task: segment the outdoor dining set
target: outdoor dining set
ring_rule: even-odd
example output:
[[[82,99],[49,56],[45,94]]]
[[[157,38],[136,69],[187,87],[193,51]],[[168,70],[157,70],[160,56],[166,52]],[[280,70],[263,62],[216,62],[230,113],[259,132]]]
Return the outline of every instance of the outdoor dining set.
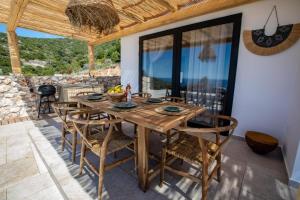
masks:
[[[150,183],[155,177],[160,176],[160,187],[164,184],[165,179],[164,175],[166,171],[188,178],[202,185],[202,199],[206,199],[210,182],[215,179],[220,182],[221,176],[221,162],[222,148],[227,142],[232,134],[238,123],[233,117],[217,115],[211,115],[206,111],[205,107],[186,104],[183,98],[169,96],[158,98],[152,98],[150,93],[138,93],[132,94],[130,99],[126,102],[126,98],[116,98],[112,95],[108,93],[80,92],[69,102],[56,102],[52,104],[54,111],[60,118],[62,122],[61,137],[61,141],[62,151],[67,144],[72,150],[72,161],[75,162],[76,156],[76,147],[81,144],[80,159],[80,167],[79,174],[85,173],[84,168],[86,167],[99,176],[98,194],[98,198],[102,199],[104,172],[131,160],[135,160],[133,167],[137,174],[139,188],[146,193]],[[159,156],[152,153],[149,149],[150,144],[149,139],[149,134],[159,134],[163,138],[161,142],[163,147],[159,152]],[[196,176],[172,166],[175,160],[188,163],[197,167],[201,173]],[[188,121],[197,116],[202,116],[212,125],[208,127],[189,127]],[[88,155],[87,157],[88,152],[93,154],[99,157],[99,163],[95,166]],[[128,133],[127,129],[121,128],[126,123],[131,124],[134,128],[132,133]],[[117,161],[108,164],[106,158],[111,154],[115,155]],[[120,156],[116,153],[124,149],[129,149],[130,154],[126,156]],[[156,166],[149,165],[149,160],[156,160]]]

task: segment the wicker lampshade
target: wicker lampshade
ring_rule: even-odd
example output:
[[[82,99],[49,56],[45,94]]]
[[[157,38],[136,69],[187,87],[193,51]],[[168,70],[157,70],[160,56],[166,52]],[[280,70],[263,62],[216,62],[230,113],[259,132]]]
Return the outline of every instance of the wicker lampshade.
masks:
[[[65,11],[65,13],[69,18],[71,24],[77,27],[82,28],[86,28],[86,27],[95,29],[100,33],[111,30],[116,25],[120,22],[120,20],[111,0],[70,0],[70,1]]]

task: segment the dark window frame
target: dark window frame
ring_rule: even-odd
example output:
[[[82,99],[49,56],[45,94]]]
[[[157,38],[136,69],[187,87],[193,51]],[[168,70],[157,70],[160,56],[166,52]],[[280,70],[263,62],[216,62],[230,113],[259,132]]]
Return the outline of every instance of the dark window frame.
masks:
[[[231,51],[229,71],[228,83],[226,104],[224,108],[224,114],[230,116],[232,112],[232,108],[234,93],[236,75],[238,59],[239,45],[240,41],[241,29],[242,13],[236,14],[219,18],[205,21],[193,24],[183,26],[147,35],[141,36],[139,39],[139,91],[142,92],[143,63],[143,41],[151,39],[168,35],[173,35],[174,40],[173,43],[173,50],[172,83],[172,96],[180,96],[180,81],[181,49],[182,33],[185,32],[194,30],[204,28],[230,23],[233,23],[232,46]]]

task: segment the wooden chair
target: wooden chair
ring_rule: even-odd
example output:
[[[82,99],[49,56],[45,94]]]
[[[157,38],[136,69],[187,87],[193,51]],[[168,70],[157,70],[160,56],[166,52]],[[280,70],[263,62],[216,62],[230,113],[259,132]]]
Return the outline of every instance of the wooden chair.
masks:
[[[135,159],[136,145],[136,139],[128,136],[124,134],[117,128],[117,124],[119,124],[123,121],[121,119],[117,119],[110,115],[110,120],[106,119],[94,120],[90,120],[87,116],[91,114],[88,112],[77,112],[69,114],[69,119],[73,122],[74,126],[80,135],[82,140],[81,152],[80,163],[80,174],[82,174],[83,168],[85,163],[96,175],[100,176],[99,177],[98,194],[98,198],[102,200],[102,188],[103,184],[104,172],[132,159]],[[125,148],[133,151],[135,155],[131,155],[125,158],[118,160],[111,164],[105,164],[106,156]],[[86,155],[89,150],[91,152],[100,158],[100,162],[98,171],[96,168],[88,159]],[[108,124],[110,128],[103,131],[96,128],[102,126]],[[131,147],[133,145],[133,149]]]
[[[75,162],[76,152],[77,138],[77,134],[72,122],[68,120],[67,115],[72,111],[78,111],[79,109],[77,106],[77,102],[55,102],[57,103],[53,103],[52,106],[55,112],[61,120],[62,122],[62,130],[61,128],[62,136],[62,150],[63,152],[65,148],[65,144],[69,145],[72,149],[72,160],[73,164]],[[69,134],[73,135],[72,136],[72,141],[69,140],[65,137]]]
[[[145,98],[150,98],[153,96],[149,93],[141,92],[139,93],[134,93],[133,92],[132,97],[139,97],[137,96]]]
[[[229,139],[232,134],[238,123],[236,119],[226,116],[222,116],[213,116],[215,127],[213,128],[200,128],[178,127],[176,130],[180,133],[178,139],[173,142],[168,144],[163,148],[162,153],[161,171],[160,178],[161,176],[160,186],[162,186],[164,178],[164,169],[168,170],[178,175],[183,176],[189,178],[193,181],[202,183],[202,199],[205,200],[207,197],[207,193],[209,184],[213,177],[217,174],[217,179],[220,183],[221,177],[221,149],[224,145]],[[168,165],[166,165],[166,159],[167,155],[173,156],[182,160],[190,164],[195,164],[202,167],[202,174],[200,178],[192,175],[186,172],[180,171],[179,169],[175,169]],[[215,140],[212,141],[204,138],[204,134],[214,134]],[[225,132],[229,135],[225,139],[221,140],[220,134]],[[214,166],[210,174],[208,169],[212,166]],[[219,125],[226,124],[223,126]],[[215,162],[215,166],[213,165]]]
[[[89,117],[93,118],[97,118],[99,119],[104,118],[108,118],[108,114],[107,116],[106,114],[102,112],[101,114],[100,112],[98,113]],[[76,94],[77,98],[79,96],[83,96],[95,94],[97,93],[93,91],[82,91],[84,92],[80,92]],[[81,107],[87,107],[82,105],[81,105],[77,105]]]

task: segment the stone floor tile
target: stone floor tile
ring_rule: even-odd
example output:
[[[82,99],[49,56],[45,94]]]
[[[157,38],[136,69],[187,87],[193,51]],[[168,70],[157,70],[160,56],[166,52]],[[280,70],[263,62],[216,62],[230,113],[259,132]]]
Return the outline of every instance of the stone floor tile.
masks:
[[[293,199],[296,192],[287,186],[287,176],[282,158],[281,152],[277,150],[265,156],[257,155],[248,147],[244,141],[233,137],[225,147],[223,152],[222,161],[222,179],[220,183],[214,180],[211,183],[208,193],[208,199],[216,200],[255,199],[261,200],[266,199]],[[57,118],[50,118],[46,120],[40,120],[32,124],[28,123],[22,130],[20,123],[16,127],[10,126],[11,130],[18,131],[10,135],[5,132],[9,130],[8,126],[0,127],[0,133],[0,137],[10,137],[16,134],[20,135],[20,140],[10,140],[9,144],[19,143],[28,139],[26,135],[28,130],[37,147],[52,173],[64,192],[71,199],[97,199],[98,177],[87,168],[85,166],[84,173],[80,176],[78,175],[79,165],[80,145],[78,145],[77,152],[77,159],[74,164],[70,161],[71,155],[69,147],[62,152],[60,146],[60,128],[61,124]],[[138,186],[136,173],[134,170],[134,162],[130,161],[105,173],[103,195],[103,199],[111,199],[115,200],[124,199],[153,199],[157,200],[172,199],[200,199],[201,195],[201,184],[196,184],[185,178],[167,172],[164,186],[159,188],[159,176],[154,179],[150,184],[149,190],[145,193],[140,190]],[[25,193],[26,199],[60,199],[59,194],[54,185],[50,185],[37,191],[35,195],[26,193],[26,190],[21,191]],[[150,151],[159,155],[162,137],[158,134],[150,134]],[[33,153],[34,163],[42,174],[48,169],[41,167],[42,161],[38,159],[38,154],[35,150],[35,145],[30,145]],[[11,183],[7,186],[5,181],[1,180],[3,172],[0,165],[0,185],[11,188],[19,184],[20,180]],[[131,136],[133,135],[133,126],[129,123],[124,123],[123,129]],[[200,173],[195,168],[184,165],[180,166],[184,169],[188,170],[192,173]],[[117,153],[117,159],[129,154],[129,151],[124,150]],[[93,160],[96,166],[99,164],[96,156],[88,154],[88,157]],[[106,161],[111,162],[116,159],[111,154]],[[157,162],[150,161],[150,166]],[[173,164],[179,166],[179,161]],[[27,179],[33,178],[26,175]],[[4,129],[5,135],[1,132]],[[29,164],[26,165],[29,169]]]
[[[240,194],[239,199],[240,200],[269,200],[267,199],[266,199],[260,196],[255,193],[253,193],[244,191]]]
[[[2,188],[0,188],[0,200],[7,200],[6,195],[6,189]]]
[[[60,193],[56,186],[51,186],[53,187],[50,187],[35,193],[30,196],[26,198],[23,199],[25,200],[64,200],[64,199]]]
[[[49,174],[45,173],[47,174],[40,174],[35,176],[29,177],[16,184],[13,186],[7,188],[7,200],[23,200],[24,198],[29,197],[50,187],[55,186],[55,185],[51,178]]]
[[[8,187],[28,177],[38,174],[38,169],[35,161],[33,157],[27,157],[22,159],[21,159],[8,163],[4,165],[0,166],[0,188],[5,186]]]
[[[15,160],[21,159],[29,157],[33,157],[33,154],[30,143],[29,142],[27,143],[23,142],[25,143],[21,143],[13,145],[7,146],[7,162],[11,162]]]
[[[260,167],[248,166],[247,165],[247,169],[244,178],[243,184],[241,190],[241,195],[247,194],[246,195],[250,194],[254,194],[262,198],[267,199],[283,199],[288,200],[293,199],[291,192],[289,188],[286,183],[286,179],[282,177],[277,177],[273,175],[266,173],[266,170]]]
[[[6,164],[6,156],[7,152],[6,143],[6,137],[0,137],[0,166],[4,164]]]
[[[34,157],[35,160],[38,168],[39,169],[39,173],[42,174],[47,172],[47,169],[45,165],[37,151],[35,146],[32,144],[31,143],[31,147]]]

